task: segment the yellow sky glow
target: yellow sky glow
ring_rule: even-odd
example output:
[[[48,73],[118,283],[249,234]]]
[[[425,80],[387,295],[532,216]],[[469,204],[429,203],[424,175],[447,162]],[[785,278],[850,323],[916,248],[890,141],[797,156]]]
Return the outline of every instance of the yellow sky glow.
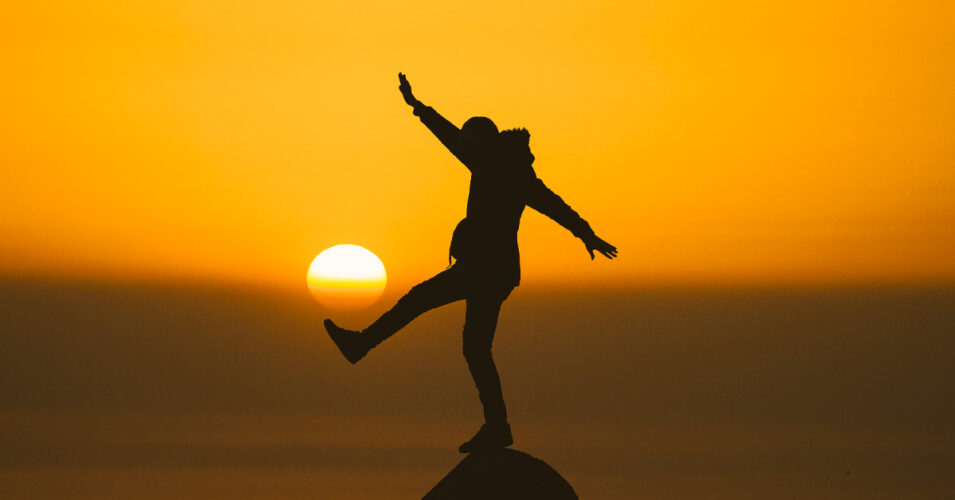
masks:
[[[451,230],[464,213],[468,175],[412,115],[397,92],[397,71],[406,72],[418,97],[458,124],[473,115],[489,115],[503,128],[525,125],[531,132],[538,175],[620,250],[619,260],[590,262],[583,246],[561,227],[528,210],[520,234],[525,283],[606,284],[934,281],[955,279],[955,140],[955,6],[950,2],[699,2],[675,2],[379,2],[62,2],[54,6],[23,3],[3,7],[0,85],[6,104],[0,120],[0,231],[0,272],[55,275],[229,277],[298,287],[310,260],[323,248],[352,241],[375,251],[399,283],[418,282],[445,267]]]

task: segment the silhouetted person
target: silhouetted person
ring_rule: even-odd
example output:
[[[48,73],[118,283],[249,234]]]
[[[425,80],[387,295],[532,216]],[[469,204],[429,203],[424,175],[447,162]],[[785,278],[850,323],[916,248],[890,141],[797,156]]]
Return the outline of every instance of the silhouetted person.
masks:
[[[530,133],[525,129],[499,131],[494,123],[486,117],[474,117],[467,120],[461,129],[415,98],[405,76],[399,73],[401,94],[422,122],[472,173],[466,216],[456,227],[452,237],[449,261],[453,256],[454,264],[444,271],[412,288],[394,307],[361,332],[342,329],[329,320],[324,321],[327,332],[349,362],[356,363],[372,348],[392,335],[424,312],[458,300],[466,300],[466,314],[463,332],[463,351],[483,406],[485,422],[475,436],[459,448],[461,452],[504,447],[513,443],[499,378],[492,356],[491,347],[501,305],[521,279],[517,233],[524,208],[529,206],[552,218],[583,241],[593,260],[595,250],[608,258],[616,257],[616,248],[595,235],[589,224],[538,179],[532,166],[534,157],[529,148]]]

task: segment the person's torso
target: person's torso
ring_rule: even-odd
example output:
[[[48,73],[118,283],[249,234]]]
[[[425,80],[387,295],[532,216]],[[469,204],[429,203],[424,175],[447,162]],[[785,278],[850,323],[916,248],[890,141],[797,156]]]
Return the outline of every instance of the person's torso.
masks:
[[[518,282],[520,273],[518,240],[517,236],[523,211],[526,204],[526,195],[529,184],[535,177],[530,165],[513,165],[501,162],[480,168],[472,168],[466,216],[457,226],[452,238],[451,255],[461,263],[484,266],[491,272],[501,272],[505,278]]]

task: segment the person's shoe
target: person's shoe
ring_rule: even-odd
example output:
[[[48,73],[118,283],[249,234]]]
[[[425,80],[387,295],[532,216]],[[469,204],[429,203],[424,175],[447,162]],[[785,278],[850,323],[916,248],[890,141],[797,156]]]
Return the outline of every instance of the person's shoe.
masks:
[[[488,450],[504,448],[514,443],[509,424],[505,423],[501,424],[491,424],[485,423],[475,435],[472,439],[460,445],[459,452],[464,453],[470,453],[476,451]]]
[[[343,355],[350,363],[354,364],[367,354],[369,349],[364,346],[365,342],[360,333],[356,331],[344,329],[334,324],[333,320],[327,319],[324,322],[324,326],[330,337]]]

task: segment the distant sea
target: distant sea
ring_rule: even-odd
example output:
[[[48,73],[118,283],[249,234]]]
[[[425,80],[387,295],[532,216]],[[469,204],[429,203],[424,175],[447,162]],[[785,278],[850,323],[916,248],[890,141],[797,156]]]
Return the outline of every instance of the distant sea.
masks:
[[[0,498],[339,499],[420,498],[462,458],[455,449],[480,426],[480,407],[461,353],[462,302],[427,313],[353,367],[342,359],[325,335],[320,321],[330,315],[346,327],[362,327],[396,300],[393,290],[368,312],[345,315],[324,311],[303,289],[294,291],[209,284],[122,284],[9,280],[0,283]],[[546,461],[571,483],[582,499],[936,499],[955,497],[955,287],[551,290],[522,286],[514,292],[502,311],[494,348],[516,441],[514,447]]]

